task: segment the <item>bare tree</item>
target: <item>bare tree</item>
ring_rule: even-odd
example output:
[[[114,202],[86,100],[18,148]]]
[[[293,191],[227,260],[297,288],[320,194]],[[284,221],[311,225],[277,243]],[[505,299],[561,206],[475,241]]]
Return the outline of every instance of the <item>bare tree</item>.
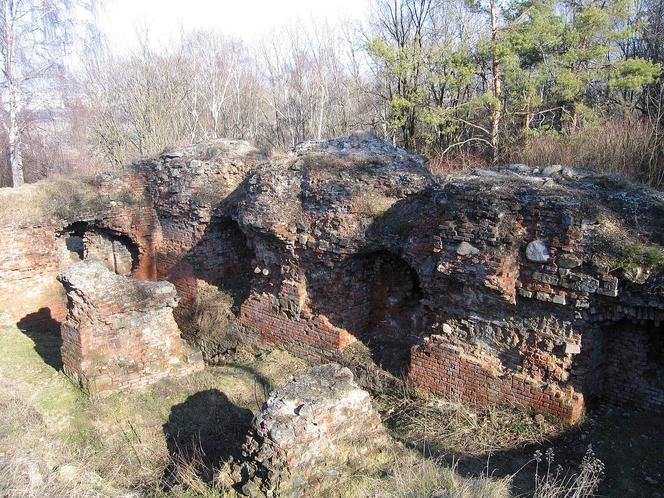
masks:
[[[7,116],[4,124],[7,138],[7,148],[13,186],[18,186],[24,183],[24,177],[21,142],[29,122],[24,116],[24,112],[31,104],[38,105],[48,91],[45,81],[63,66],[65,50],[70,42],[71,15],[73,4],[68,0],[0,0],[0,69],[2,76],[2,86],[5,94],[4,105]]]

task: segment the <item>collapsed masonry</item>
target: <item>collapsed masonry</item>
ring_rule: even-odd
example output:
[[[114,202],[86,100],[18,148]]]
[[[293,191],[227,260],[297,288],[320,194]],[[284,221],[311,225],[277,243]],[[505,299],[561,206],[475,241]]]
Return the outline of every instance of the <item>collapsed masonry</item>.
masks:
[[[117,173],[78,181],[76,200],[62,196],[62,206],[25,218],[19,198],[35,196],[34,188],[57,188],[55,182],[0,192],[0,295],[5,319],[15,321],[48,306],[55,321],[64,318],[64,298],[54,277],[73,260],[114,253],[125,264],[104,264],[140,279],[164,279],[174,283],[181,300],[175,316],[185,326],[188,316],[201,311],[201,296],[217,292],[235,317],[233,325],[261,343],[279,346],[315,360],[343,360],[360,343],[376,362],[395,374],[405,374],[411,383],[468,403],[515,403],[573,422],[594,399],[661,410],[664,406],[664,284],[661,255],[664,233],[664,196],[619,180],[556,166],[540,170],[520,165],[439,178],[430,177],[422,159],[363,133],[347,138],[302,145],[286,157],[267,157],[244,142],[224,140],[164,152],[158,159],[139,162]],[[107,251],[93,250],[93,245],[110,247]]]
[[[62,339],[63,371],[93,397],[103,396],[125,388],[145,386],[167,376],[182,376],[202,369],[204,365],[201,354],[190,347],[181,339],[179,329],[172,313],[178,301],[174,286],[167,282],[152,282],[135,280],[113,273],[100,261],[91,260],[74,263],[58,277],[67,291],[68,313],[61,327]]]
[[[237,465],[234,474],[235,481],[245,495],[253,497],[276,496],[299,496],[336,488],[338,476],[349,469],[358,469],[388,446],[389,439],[378,414],[372,407],[369,394],[357,386],[350,370],[334,363],[311,368],[287,384],[272,392],[258,415],[243,447],[242,463]]]

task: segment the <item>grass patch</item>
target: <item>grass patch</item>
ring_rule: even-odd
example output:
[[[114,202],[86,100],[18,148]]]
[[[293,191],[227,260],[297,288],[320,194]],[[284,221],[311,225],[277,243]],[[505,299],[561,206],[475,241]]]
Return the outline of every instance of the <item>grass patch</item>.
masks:
[[[231,294],[215,286],[207,284],[198,291],[191,321],[185,326],[183,335],[186,339],[200,348],[207,364],[225,361],[229,353],[234,353],[239,347],[242,341],[241,328],[233,309],[235,299]]]
[[[648,268],[656,268],[664,266],[664,252],[661,248],[651,245],[646,245],[638,243],[633,243],[622,249],[622,257],[625,263],[630,266],[636,265]]]
[[[124,391],[100,400],[90,401],[60,373],[46,363],[36,348],[37,334],[29,337],[14,327],[4,327],[0,344],[0,408],[4,416],[0,422],[0,496],[31,496],[124,496],[228,498],[238,496],[215,470],[226,467],[229,460],[237,455],[253,415],[261,406],[271,389],[288,381],[290,377],[308,366],[282,350],[265,351],[234,363],[209,367],[188,377],[163,380],[141,391]],[[417,396],[405,389],[400,396],[381,394],[373,401],[398,441],[377,456],[351,463],[351,471],[341,468],[333,489],[323,489],[317,496],[390,498],[431,497],[476,497],[499,498],[510,496],[511,477],[498,479],[486,474],[465,478],[436,458],[424,458],[422,448],[448,454],[459,452],[476,454],[542,441],[554,426],[523,413],[493,408],[474,410],[433,397]],[[580,482],[555,473],[539,485],[562,490],[560,495],[542,493],[541,497],[566,496],[563,491]],[[583,482],[596,483],[596,476],[581,472]]]
[[[373,154],[352,153],[346,154],[338,154],[327,152],[308,152],[307,154],[291,160],[289,166],[303,170],[310,178],[321,181],[329,180],[339,178],[341,174],[353,173],[357,175],[368,175],[375,174],[375,170],[385,166],[389,164],[389,160],[381,156]]]
[[[79,213],[102,209],[104,205],[97,189],[90,179],[84,178],[63,178],[46,179],[32,184],[27,184],[19,188],[10,188],[0,189],[0,205],[5,206],[0,213],[0,225],[14,225],[23,226],[46,222],[51,218],[72,219]]]
[[[3,327],[0,345],[0,404],[4,418],[0,422],[0,496],[122,496],[132,491],[149,496],[227,496],[227,492],[210,485],[210,455],[199,465],[200,456],[195,450],[199,440],[210,453],[225,452],[223,445],[229,442],[229,434],[234,432],[236,448],[245,435],[238,433],[238,412],[245,424],[251,422],[252,413],[259,409],[272,386],[287,382],[292,375],[306,367],[305,363],[282,351],[265,352],[239,363],[212,367],[184,378],[163,380],[142,391],[125,391],[97,401],[90,401],[62,374],[47,364],[36,350],[36,341],[45,342],[35,334],[29,337],[14,327]],[[206,440],[219,442],[218,447],[205,446]]]
[[[141,194],[137,194],[128,188],[121,188],[114,191],[113,198],[101,194],[99,189],[98,180],[93,177],[72,177],[55,177],[24,185],[18,188],[0,188],[0,203],[3,207],[0,211],[0,226],[27,226],[45,223],[52,219],[69,220],[75,220],[80,218],[82,214],[95,213],[109,208],[112,200],[128,204],[140,204],[146,201]]]
[[[418,396],[410,396],[396,397],[385,394],[379,398],[378,405],[384,414],[383,419],[395,436],[405,444],[438,454],[467,455],[476,456],[489,454],[510,448],[518,448],[533,444],[540,444],[559,431],[560,427],[539,416],[535,417],[518,409],[492,406],[474,408],[423,393]]]
[[[397,200],[396,198],[392,198],[385,196],[378,192],[370,192],[365,195],[361,196],[356,200],[354,208],[356,212],[374,217],[384,215]]]

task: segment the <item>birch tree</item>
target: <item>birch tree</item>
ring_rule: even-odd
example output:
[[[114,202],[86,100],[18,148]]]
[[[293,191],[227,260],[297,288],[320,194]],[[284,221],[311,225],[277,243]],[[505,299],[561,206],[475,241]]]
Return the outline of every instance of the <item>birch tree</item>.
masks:
[[[72,3],[68,0],[0,0],[0,72],[2,76],[3,104],[6,115],[4,125],[7,138],[6,148],[10,167],[13,186],[19,186],[24,183],[24,176],[21,144],[23,136],[29,123],[24,116],[24,112],[29,105],[47,92],[45,81],[62,67],[67,46],[70,44]]]

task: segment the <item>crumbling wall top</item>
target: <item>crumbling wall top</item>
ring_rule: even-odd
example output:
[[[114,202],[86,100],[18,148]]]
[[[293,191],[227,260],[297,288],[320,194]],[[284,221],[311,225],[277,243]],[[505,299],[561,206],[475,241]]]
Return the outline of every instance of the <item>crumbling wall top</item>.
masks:
[[[125,277],[109,271],[103,263],[95,260],[85,260],[72,265],[63,271],[58,277],[71,298],[75,296],[83,301],[119,312],[122,311],[160,309],[166,306],[172,308],[176,306],[178,299],[174,285],[166,281],[141,281]]]

